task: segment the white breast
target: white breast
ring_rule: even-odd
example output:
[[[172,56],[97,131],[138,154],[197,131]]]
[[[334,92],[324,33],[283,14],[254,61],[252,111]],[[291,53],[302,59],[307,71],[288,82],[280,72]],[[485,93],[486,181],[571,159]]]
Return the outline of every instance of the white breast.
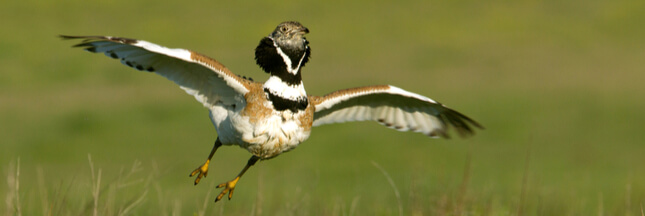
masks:
[[[303,112],[293,113],[288,110],[280,112],[274,110],[271,115],[267,116],[260,121],[253,123],[249,122],[249,117],[241,115],[237,112],[230,110],[225,111],[226,115],[221,115],[223,110],[212,109],[211,112],[211,118],[215,127],[218,132],[218,137],[224,145],[238,145],[255,155],[264,159],[272,158],[284,152],[291,150],[309,137],[310,131],[301,127],[300,116],[306,114]]]

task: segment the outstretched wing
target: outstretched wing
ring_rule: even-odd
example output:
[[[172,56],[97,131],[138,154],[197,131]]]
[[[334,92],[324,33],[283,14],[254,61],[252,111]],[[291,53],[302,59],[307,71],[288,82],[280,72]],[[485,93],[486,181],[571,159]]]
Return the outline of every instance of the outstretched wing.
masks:
[[[224,66],[216,60],[189,50],[181,49],[172,49],[142,40],[105,36],[60,36],[65,39],[83,39],[83,42],[73,47],[82,47],[89,52],[102,53],[109,57],[120,60],[123,64],[141,71],[154,72],[174,82],[204,105],[209,108],[219,103],[229,105],[245,103],[244,94],[248,93],[251,82],[232,73]]]
[[[381,86],[370,86],[341,90],[329,94],[322,97],[310,96],[312,103],[315,107],[313,126],[335,123],[372,120],[388,127],[402,131],[420,132],[432,137],[442,136],[448,139],[447,128],[451,126],[455,128],[461,136],[470,135],[474,133],[472,126],[483,128],[479,124],[466,116],[443,105],[431,99],[393,86],[385,85]]]

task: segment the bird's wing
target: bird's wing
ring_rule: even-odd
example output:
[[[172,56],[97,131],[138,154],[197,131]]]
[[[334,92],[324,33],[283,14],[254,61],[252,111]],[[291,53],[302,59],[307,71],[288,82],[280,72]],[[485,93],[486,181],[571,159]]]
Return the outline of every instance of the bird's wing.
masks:
[[[422,133],[432,137],[448,137],[447,128],[451,126],[455,128],[462,137],[474,133],[472,126],[482,128],[479,124],[466,116],[443,105],[431,99],[393,86],[384,85],[382,86],[369,86],[340,90],[326,95],[322,97],[310,96],[312,103],[315,107],[313,126],[335,123],[372,120],[388,127],[402,131],[410,131]]]
[[[90,52],[97,53],[103,53],[109,57],[120,60],[123,64],[141,71],[154,72],[176,83],[189,94],[193,96],[206,107],[211,107],[219,103],[228,105],[237,104],[245,102],[244,96],[248,91],[251,82],[232,73],[219,62],[211,58],[189,50],[168,48],[142,40],[105,36],[60,36],[66,39],[84,39],[81,43],[73,47],[81,47]]]

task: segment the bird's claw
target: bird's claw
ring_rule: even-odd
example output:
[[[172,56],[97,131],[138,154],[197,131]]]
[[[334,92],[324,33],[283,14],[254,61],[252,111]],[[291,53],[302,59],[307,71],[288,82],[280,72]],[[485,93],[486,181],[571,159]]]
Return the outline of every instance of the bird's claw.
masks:
[[[193,171],[189,176],[190,177],[194,176],[194,175],[198,174],[194,182],[195,185],[197,185],[200,181],[202,177],[207,177],[209,161],[206,161],[205,163]]]
[[[239,179],[239,177],[225,183],[219,184],[216,188],[224,188],[220,194],[219,194],[215,200],[215,202],[218,202],[220,200],[228,193],[228,199],[230,200],[232,197],[235,187],[236,184]]]

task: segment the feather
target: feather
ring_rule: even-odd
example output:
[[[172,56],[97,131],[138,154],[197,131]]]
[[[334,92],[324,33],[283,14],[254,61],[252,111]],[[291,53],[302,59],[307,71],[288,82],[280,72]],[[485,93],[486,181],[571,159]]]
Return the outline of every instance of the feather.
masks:
[[[334,123],[369,120],[376,121],[388,127],[401,131],[410,131],[423,133],[432,137],[440,136],[447,137],[446,131],[450,127],[454,127],[461,136],[466,136],[474,134],[473,127],[483,128],[480,124],[464,115],[445,106],[429,98],[393,86],[384,85],[380,86],[370,86],[340,90],[321,97],[311,96],[311,100],[315,107],[313,126],[317,126]]]

